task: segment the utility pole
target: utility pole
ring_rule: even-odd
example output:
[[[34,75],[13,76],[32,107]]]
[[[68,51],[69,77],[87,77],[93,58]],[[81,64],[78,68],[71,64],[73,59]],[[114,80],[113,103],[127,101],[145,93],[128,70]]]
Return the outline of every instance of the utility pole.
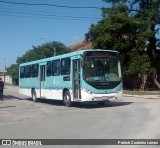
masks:
[[[54,51],[54,56],[56,56],[56,47],[54,47],[49,44],[50,48]],[[45,41],[47,44],[47,40],[43,38],[40,38],[40,39]]]
[[[5,78],[6,68],[5,61],[5,57],[4,60],[4,85],[5,83]]]
[[[4,71],[6,71],[6,69],[5,58],[4,59]]]

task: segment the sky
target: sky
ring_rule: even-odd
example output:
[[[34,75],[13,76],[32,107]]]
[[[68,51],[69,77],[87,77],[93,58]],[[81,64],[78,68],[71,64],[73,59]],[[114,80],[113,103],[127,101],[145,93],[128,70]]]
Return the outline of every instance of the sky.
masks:
[[[1,54],[0,63],[0,70],[4,70],[4,66],[8,67],[12,64],[15,64],[17,57],[21,57],[23,55],[34,46],[38,46],[46,43],[52,41],[58,41],[63,43],[67,46],[77,43],[85,39],[85,35],[89,30],[90,24],[96,24],[102,18],[101,14],[101,10],[98,8],[104,7],[108,7],[108,4],[102,0],[4,0],[0,1],[0,56]],[[48,4],[46,5],[40,5],[42,4]]]

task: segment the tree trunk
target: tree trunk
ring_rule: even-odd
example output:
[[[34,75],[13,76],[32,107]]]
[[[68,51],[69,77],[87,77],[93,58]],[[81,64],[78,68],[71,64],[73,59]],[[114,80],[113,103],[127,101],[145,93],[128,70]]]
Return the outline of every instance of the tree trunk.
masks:
[[[160,89],[160,83],[156,80],[158,79],[154,78],[154,82],[156,86]]]
[[[159,67],[158,66],[158,60],[156,50],[156,38],[155,36],[151,36],[149,39],[149,43],[150,41],[147,51],[148,55],[151,61],[152,73],[154,77],[154,82],[156,86],[160,89],[160,83],[158,82],[156,76],[157,78],[157,72]],[[155,24],[154,22],[151,26],[151,30],[155,35]]]
[[[146,84],[147,80],[147,74],[143,74],[142,76],[142,80],[140,88],[140,91],[144,91],[145,89]]]

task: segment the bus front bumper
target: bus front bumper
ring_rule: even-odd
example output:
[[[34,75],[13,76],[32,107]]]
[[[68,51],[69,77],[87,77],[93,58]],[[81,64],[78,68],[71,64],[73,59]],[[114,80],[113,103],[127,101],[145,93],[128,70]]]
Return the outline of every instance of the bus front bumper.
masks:
[[[82,90],[81,91],[81,98],[82,102],[89,101],[94,101],[92,102],[97,101],[95,102],[99,101],[97,102],[101,101],[116,100],[123,98],[122,97],[122,90],[118,91],[114,93],[100,94],[96,94],[88,91],[84,89]]]

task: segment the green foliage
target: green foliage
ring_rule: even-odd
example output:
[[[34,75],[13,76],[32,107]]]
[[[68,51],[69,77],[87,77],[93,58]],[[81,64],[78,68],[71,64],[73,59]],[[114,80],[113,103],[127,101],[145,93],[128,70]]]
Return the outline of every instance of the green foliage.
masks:
[[[149,58],[150,58],[152,67],[155,66],[156,57],[157,57],[155,50],[156,50],[156,45],[155,47],[156,39],[156,28],[159,29],[159,26],[157,26],[160,22],[160,2],[159,4],[157,0],[152,1],[150,0],[117,0],[103,0],[105,1],[113,4],[111,8],[103,8],[102,11],[102,15],[104,18],[95,25],[91,25],[89,31],[86,35],[86,39],[90,39],[93,42],[94,48],[99,48],[106,49],[111,48],[119,51],[121,53],[119,54],[124,54],[129,53],[136,50],[137,51],[143,51],[143,52],[148,54]]]
[[[137,39],[136,48],[141,50],[145,50],[144,49],[146,46],[146,41],[148,40],[145,40],[149,38],[149,37],[154,35],[152,31],[143,31],[145,32],[140,32],[138,38]]]
[[[119,13],[119,11],[115,11],[110,8],[108,8],[105,12],[109,12],[109,15],[95,25],[92,25],[89,30],[89,31],[86,35],[86,39],[89,39],[94,42],[93,43],[94,48],[99,48],[106,49],[111,48],[117,50],[122,54],[130,52],[130,50],[134,48],[136,43],[137,24],[134,17],[128,16],[124,8],[124,13]],[[119,10],[119,7],[116,8]],[[112,10],[109,11],[109,9],[110,9]],[[122,10],[121,8],[120,12]]]
[[[132,52],[130,55],[130,61],[128,63],[129,65],[124,72],[125,75],[131,75],[131,76],[140,74],[144,75],[142,74],[148,74],[148,76],[151,72],[151,63],[149,58],[147,54],[143,54],[136,52]]]
[[[18,57],[16,62],[19,64],[35,60],[40,60],[38,59],[46,58],[54,56],[54,55],[56,51],[56,55],[58,55],[66,53],[70,51],[65,45],[59,42],[53,41],[54,42],[49,42],[40,46],[36,46],[38,47],[33,46],[33,49],[28,50],[22,57]]]
[[[156,49],[156,45],[157,35],[160,29],[160,4],[159,0],[102,0],[113,5],[108,8],[102,8],[102,13],[103,19],[96,24],[91,25],[89,31],[86,35],[86,39],[92,41],[95,48],[109,49],[113,49],[119,51],[123,62],[124,74],[133,78],[133,75],[137,75],[139,73],[155,74],[160,73],[159,66],[160,60],[160,56]]]
[[[16,62],[18,63],[16,64],[14,64],[7,68],[8,75],[10,75],[13,79],[14,80],[18,80],[19,74],[19,64],[35,60],[39,60],[39,59],[51,57],[55,55],[55,51],[56,51],[56,55],[58,55],[70,52],[70,49],[69,49],[63,44],[59,42],[53,41],[54,42],[49,42],[40,46],[35,47],[34,45],[33,48],[33,49],[28,50],[25,54],[20,57],[18,57]]]
[[[18,73],[19,65],[17,64],[12,64],[11,66],[7,68],[7,74],[9,75],[14,79],[18,79]]]

